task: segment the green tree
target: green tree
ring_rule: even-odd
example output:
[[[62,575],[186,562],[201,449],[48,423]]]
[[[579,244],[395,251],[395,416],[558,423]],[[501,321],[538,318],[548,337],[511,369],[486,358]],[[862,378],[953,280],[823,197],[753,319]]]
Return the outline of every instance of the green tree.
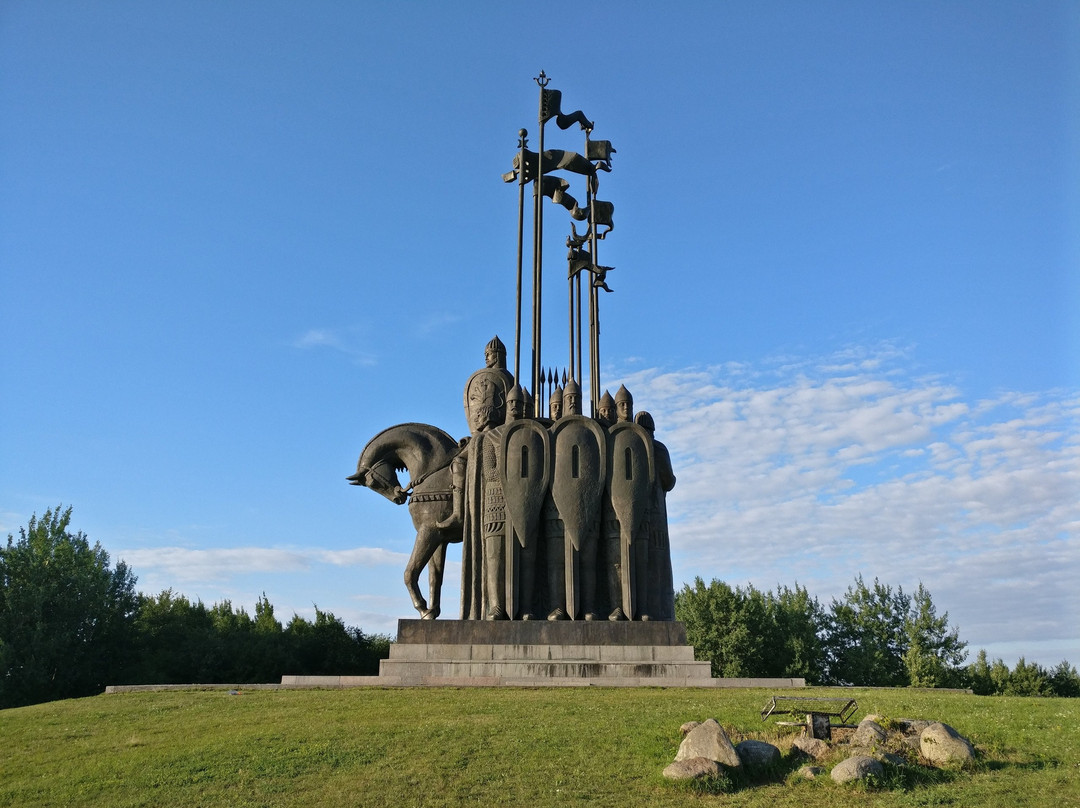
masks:
[[[904,621],[904,630],[907,646],[903,656],[910,686],[922,687],[944,687],[957,685],[960,678],[960,666],[966,657],[966,643],[959,640],[958,629],[948,627],[948,612],[938,617],[930,593],[920,582],[917,590],[911,598],[909,610]]]
[[[878,686],[902,686],[908,683],[904,658],[907,648],[905,625],[911,600],[898,586],[895,592],[875,578],[872,588],[867,586],[860,574],[841,600],[833,599],[827,620],[826,636],[827,656],[827,682],[845,685]]]
[[[281,623],[276,618],[274,614],[274,608],[267,598],[264,591],[256,604],[255,611],[254,629],[257,633],[264,634],[279,634],[283,631]]]
[[[975,695],[991,695],[995,693],[995,685],[991,673],[991,669],[985,649],[980,649],[974,662],[968,666],[966,673],[966,682]]]
[[[764,593],[749,584],[746,588],[733,588],[716,578],[707,586],[699,576],[692,586],[686,585],[676,596],[675,607],[677,619],[684,623],[689,641],[698,659],[711,661],[714,676],[731,677],[803,677],[814,684],[821,680],[824,662],[824,650],[821,638],[824,613],[819,603],[797,584],[794,589],[779,586],[776,592]]]
[[[824,673],[826,658],[822,635],[825,624],[825,613],[818,600],[814,598],[796,582],[794,590],[784,586],[778,586],[775,594],[770,592],[767,596],[769,615],[774,627],[772,657],[774,664],[767,675],[782,677],[803,677],[810,684],[820,684]]]
[[[70,532],[71,507],[47,510],[41,519],[33,515],[17,540],[9,533],[6,548],[0,549],[0,691],[0,708],[100,692],[112,677],[117,675],[128,659],[133,619],[137,603],[134,577],[122,560],[110,569],[109,556],[97,542],[92,547],[83,533]]]
[[[689,641],[694,646],[697,659],[711,661],[713,675],[720,677],[744,677],[764,675],[762,671],[763,649],[770,646],[766,628],[767,610],[763,599],[755,599],[715,578],[707,587],[701,577],[696,577],[693,587],[687,585],[676,595],[675,604],[676,619],[684,623]]]
[[[1005,693],[1009,687],[1011,676],[1011,672],[1002,659],[998,658],[991,663],[989,673],[992,686],[991,694],[1000,695]]]
[[[1063,660],[1049,672],[1048,683],[1052,695],[1060,697],[1069,697],[1073,698],[1080,697],[1080,675],[1075,667],[1070,664],[1067,660]]]
[[[1050,695],[1047,671],[1037,663],[1027,663],[1024,657],[1020,657],[1014,669],[1010,673],[1002,693],[1004,695],[1031,696],[1041,696]]]
[[[177,684],[215,681],[210,677],[218,650],[214,638],[214,619],[200,599],[193,603],[184,596],[167,589],[156,596],[140,595],[136,620],[136,645],[138,662],[130,682],[134,684],[152,683]]]

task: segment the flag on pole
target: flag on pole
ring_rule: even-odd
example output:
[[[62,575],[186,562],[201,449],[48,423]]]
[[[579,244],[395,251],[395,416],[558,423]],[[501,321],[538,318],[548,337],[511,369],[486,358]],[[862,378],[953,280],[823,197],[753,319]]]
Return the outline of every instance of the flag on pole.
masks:
[[[568,128],[574,123],[578,123],[582,130],[589,131],[593,130],[593,123],[587,119],[581,109],[565,116],[561,111],[561,90],[551,90],[544,88],[542,92],[541,110],[539,120],[541,125],[554,118],[559,128],[564,130]]]

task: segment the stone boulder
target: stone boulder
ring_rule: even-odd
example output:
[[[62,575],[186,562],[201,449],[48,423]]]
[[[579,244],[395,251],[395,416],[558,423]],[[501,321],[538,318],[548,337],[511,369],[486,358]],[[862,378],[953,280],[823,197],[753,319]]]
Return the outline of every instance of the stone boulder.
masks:
[[[941,723],[933,723],[924,729],[920,735],[920,755],[934,765],[965,765],[973,762],[975,758],[974,749],[970,742],[961,736],[951,726]]]
[[[741,761],[726,733],[715,719],[709,719],[690,730],[682,742],[675,759],[676,762],[698,757],[703,757],[736,769],[741,768]]]
[[[663,771],[663,776],[668,779],[679,780],[701,779],[708,777],[716,777],[721,773],[720,764],[713,760],[703,757],[695,757],[676,761],[666,767]]]
[[[865,756],[853,756],[842,761],[834,767],[831,773],[832,780],[838,783],[845,783],[865,779],[871,776],[879,778],[883,776],[884,770],[882,764],[874,758]]]
[[[884,728],[870,718],[865,718],[859,724],[851,738],[850,743],[852,746],[869,748],[886,742],[887,734]]]
[[[750,769],[760,769],[765,768],[779,761],[781,756],[780,750],[775,746],[767,742],[754,740],[744,740],[735,746],[735,750],[743,765]]]
[[[792,748],[797,750],[809,757],[815,760],[822,760],[829,756],[831,752],[830,746],[823,740],[810,737],[811,736],[803,735],[795,738],[792,744]]]
[[[696,727],[702,722],[694,721],[683,723],[680,728],[680,733],[681,737],[684,737],[691,731]]]
[[[825,772],[824,768],[819,766],[803,765],[796,773],[797,775],[806,779],[814,779]]]

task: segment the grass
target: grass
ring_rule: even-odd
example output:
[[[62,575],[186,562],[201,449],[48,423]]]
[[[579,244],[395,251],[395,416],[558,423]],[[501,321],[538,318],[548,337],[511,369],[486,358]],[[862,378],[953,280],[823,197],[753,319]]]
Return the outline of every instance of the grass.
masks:
[[[789,753],[791,736],[760,721],[759,710],[772,693],[764,690],[618,689],[448,689],[259,690],[231,696],[225,691],[184,691],[106,695],[0,711],[0,806],[395,806],[481,805],[552,806],[724,805],[812,808],[816,806],[1080,806],[1080,700],[993,697],[906,690],[844,690],[860,702],[855,721],[871,711],[887,717],[934,718],[950,724],[975,743],[981,759],[975,769],[957,772],[888,768],[882,784],[840,787],[826,777],[806,782],[792,774],[801,762]],[[668,783],[660,774],[678,750],[682,722],[715,716],[737,742],[742,737],[765,738],[786,750],[780,765],[755,781],[740,775],[698,785]]]

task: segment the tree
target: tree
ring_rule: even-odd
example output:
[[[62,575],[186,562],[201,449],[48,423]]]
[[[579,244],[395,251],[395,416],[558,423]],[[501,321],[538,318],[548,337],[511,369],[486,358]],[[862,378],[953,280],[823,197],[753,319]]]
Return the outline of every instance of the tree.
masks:
[[[778,586],[775,594],[770,592],[767,596],[770,618],[774,626],[774,646],[772,653],[775,665],[768,675],[783,677],[803,677],[810,684],[820,684],[825,668],[825,648],[821,637],[825,622],[825,613],[818,600],[814,598],[796,582],[794,589]]]
[[[1047,681],[1049,673],[1037,663],[1027,663],[1024,657],[1020,657],[1014,669],[1009,675],[1005,686],[1002,692],[1003,695],[1030,696],[1041,696],[1050,695],[1050,689]]]
[[[907,646],[904,628],[911,600],[898,586],[895,592],[875,578],[872,588],[868,587],[860,574],[841,600],[833,599],[827,620],[826,643],[828,651],[827,680],[835,684],[873,686],[901,686],[908,684],[904,658]]]
[[[1075,668],[1067,660],[1063,660],[1049,672],[1048,685],[1053,695],[1060,697],[1069,697],[1073,698],[1080,697],[1080,675]]]
[[[136,655],[138,662],[129,680],[131,684],[155,683],[178,684],[211,681],[205,677],[214,653],[212,639],[213,619],[201,600],[192,603],[184,596],[167,589],[156,596],[140,595],[136,620]]]
[[[688,638],[698,659],[711,661],[713,675],[720,677],[744,677],[765,675],[762,671],[762,652],[769,644],[766,628],[766,609],[763,601],[759,602],[716,578],[708,586],[697,576],[693,587],[687,585],[676,595],[675,606],[676,619],[685,624]]]
[[[975,662],[968,666],[966,673],[966,680],[975,695],[992,695],[995,691],[994,681],[992,677],[991,668],[985,649],[979,649]]]
[[[98,693],[127,660],[133,619],[136,607],[135,578],[122,560],[111,570],[108,555],[97,542],[92,547],[83,533],[70,533],[71,507],[47,510],[41,519],[32,516],[26,528],[21,528],[18,541],[9,533],[6,548],[0,549],[0,688],[0,708]]]
[[[966,643],[961,641],[956,628],[949,629],[947,612],[938,617],[930,594],[920,582],[917,590],[911,599],[909,611],[904,622],[904,631],[907,643],[904,659],[910,685],[920,687],[943,687],[956,685],[960,675],[959,667],[966,657]]]
[[[676,618],[685,624],[688,638],[698,659],[711,661],[714,676],[731,677],[803,677],[812,682],[820,681],[824,659],[824,654],[820,636],[824,614],[817,600],[796,584],[795,590],[779,586],[776,592],[764,593],[752,586],[732,589],[728,584],[714,579],[707,587],[700,577],[677,594],[675,604]]]

